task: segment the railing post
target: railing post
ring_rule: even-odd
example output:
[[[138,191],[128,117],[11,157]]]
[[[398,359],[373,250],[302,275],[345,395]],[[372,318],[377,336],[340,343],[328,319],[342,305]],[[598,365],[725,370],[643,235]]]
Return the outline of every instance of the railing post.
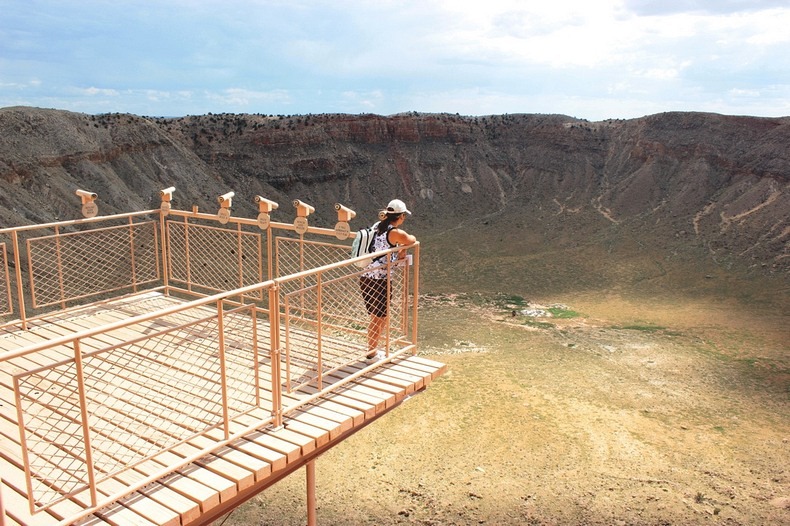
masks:
[[[17,296],[20,318],[23,330],[27,330],[27,325],[25,299],[22,281],[22,271],[20,253],[20,249],[18,239],[18,233],[14,229],[11,234],[14,252],[16,281],[17,285]]]
[[[280,327],[279,314],[280,310],[278,294],[279,294],[279,287],[275,282],[269,290],[270,339],[271,384],[272,394],[272,412],[275,428],[279,428],[283,426],[282,403],[282,397],[280,353]]]
[[[24,467],[29,509],[31,514],[35,512],[34,499],[30,497],[33,495],[32,474],[29,449],[27,443],[24,413],[21,397],[20,381],[18,376],[15,376],[13,380],[18,424],[23,467]]]
[[[92,506],[96,506],[98,502],[98,496],[97,492],[90,433],[89,416],[87,404],[87,397],[84,374],[82,355],[79,340],[74,340],[73,345],[74,355],[78,385],[78,391],[83,432],[83,438],[85,449],[85,459],[88,476],[88,480]]]
[[[416,356],[417,350],[418,318],[419,281],[420,244],[419,242],[414,245],[413,278],[413,285],[412,328],[412,344],[414,344],[412,354]]]
[[[162,276],[165,295],[169,295],[169,276],[167,263],[168,259],[167,246],[168,238],[166,235],[166,217],[170,212],[172,208],[171,204],[173,195],[175,191],[175,187],[170,187],[160,190],[160,195],[161,203],[159,208],[160,236],[160,242],[162,265]]]
[[[267,280],[273,279],[273,264],[274,260],[273,243],[273,235],[271,226],[266,230],[267,248]]]
[[[322,273],[318,273],[316,277],[317,285],[317,301],[316,310],[317,332],[317,387],[320,392],[323,388],[322,351]]]
[[[221,394],[222,402],[224,437],[227,441],[230,435],[230,421],[228,405],[227,372],[225,350],[224,325],[224,319],[223,300],[218,298],[216,307],[217,315],[218,339],[218,353],[220,364]]]
[[[242,227],[242,223],[237,223],[237,251],[238,279],[238,287],[241,288],[244,286],[244,269],[243,264],[244,260],[243,258]],[[243,294],[239,298],[239,303],[243,303],[244,299]]]
[[[390,353],[391,321],[392,317],[392,300],[391,296],[392,292],[392,263],[389,253],[387,257],[386,297],[385,302],[386,311],[385,336],[385,353],[386,357],[389,357]]]
[[[168,246],[169,238],[167,234],[168,231],[165,214],[160,210],[160,243],[162,266],[162,271],[163,285],[165,290],[165,294],[169,296],[169,271],[170,271],[168,263]]]

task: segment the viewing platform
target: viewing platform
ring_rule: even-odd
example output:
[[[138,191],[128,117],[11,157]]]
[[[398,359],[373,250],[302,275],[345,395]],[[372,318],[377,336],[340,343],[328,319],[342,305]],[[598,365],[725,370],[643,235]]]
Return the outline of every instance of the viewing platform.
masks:
[[[387,262],[388,314],[382,342],[386,357],[367,363],[367,314],[359,289],[360,259],[349,259],[353,211],[336,204],[338,222],[333,230],[308,225],[312,207],[296,200],[293,224],[270,221],[277,204],[257,196],[260,213],[255,220],[231,216],[232,193],[221,196],[217,214],[171,209],[172,188],[162,191],[160,209],[98,217],[94,194],[81,192],[84,219],[0,230],[0,526],[68,524],[196,525],[209,523],[303,466],[307,477],[307,524],[315,524],[315,458],[426,387],[446,370],[443,364],[417,356],[419,243],[397,249],[412,257]]]

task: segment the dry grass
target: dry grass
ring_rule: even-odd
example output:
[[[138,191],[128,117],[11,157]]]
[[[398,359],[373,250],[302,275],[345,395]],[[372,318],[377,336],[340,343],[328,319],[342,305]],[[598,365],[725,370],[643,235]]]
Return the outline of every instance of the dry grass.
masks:
[[[572,294],[544,299],[543,304],[561,302],[582,315],[565,319],[538,319],[552,326],[531,327],[501,308],[501,295],[462,295],[425,297],[421,317],[422,351],[450,364],[450,372],[397,410],[323,456],[318,462],[319,524],[449,524],[702,524],[715,520],[724,524],[778,524],[790,522],[790,367],[787,350],[787,311],[781,303],[722,301],[718,299],[663,295],[638,300],[622,295]],[[304,479],[296,474],[235,512],[225,524],[305,524]]]

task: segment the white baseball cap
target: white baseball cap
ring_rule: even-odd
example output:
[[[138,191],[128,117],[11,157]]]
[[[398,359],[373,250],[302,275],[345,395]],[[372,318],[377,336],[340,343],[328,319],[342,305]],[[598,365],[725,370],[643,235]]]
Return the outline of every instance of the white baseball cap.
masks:
[[[398,199],[392,199],[389,203],[386,209],[386,213],[399,213],[397,214],[403,213],[412,214],[407,208],[404,202]]]

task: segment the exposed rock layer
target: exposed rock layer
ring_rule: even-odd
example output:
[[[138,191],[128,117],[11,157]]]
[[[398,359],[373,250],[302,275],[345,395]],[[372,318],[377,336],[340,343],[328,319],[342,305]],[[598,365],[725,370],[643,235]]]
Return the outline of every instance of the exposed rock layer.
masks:
[[[291,199],[299,198],[317,207],[311,223],[333,226],[335,202],[343,202],[368,219],[393,196],[401,197],[412,207],[414,230],[427,233],[465,226],[477,248],[498,251],[497,239],[525,248],[549,243],[559,247],[604,242],[616,251],[621,234],[668,254],[692,248],[716,261],[772,273],[790,270],[790,118],[735,117],[697,113],[666,113],[637,119],[590,122],[559,115],[515,115],[472,117],[445,114],[268,116],[222,114],[166,119],[120,114],[90,115],[22,107],[0,109],[0,225],[78,217],[79,202],[73,191],[79,187],[98,193],[101,214],[158,207],[158,189],[176,185],[176,206],[216,211],[216,196],[234,189],[234,214],[255,216],[253,198],[256,193],[281,202],[275,220],[292,221]]]

